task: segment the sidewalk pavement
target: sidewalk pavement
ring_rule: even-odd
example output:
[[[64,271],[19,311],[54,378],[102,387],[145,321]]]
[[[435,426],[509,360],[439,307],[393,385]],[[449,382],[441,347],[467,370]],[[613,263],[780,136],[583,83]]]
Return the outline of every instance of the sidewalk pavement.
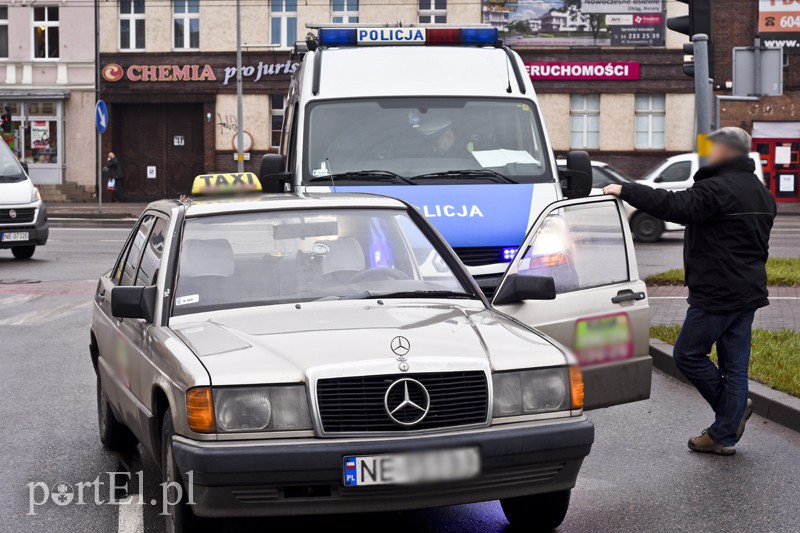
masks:
[[[800,216],[800,202],[777,202],[778,215],[791,215]]]
[[[800,286],[792,287],[769,286],[770,305],[760,309],[755,313],[754,328],[776,330],[783,329],[800,330]],[[650,304],[650,324],[655,325],[662,325],[681,324],[685,317],[688,306],[686,299],[688,295],[688,289],[684,286],[648,286],[648,293]]]

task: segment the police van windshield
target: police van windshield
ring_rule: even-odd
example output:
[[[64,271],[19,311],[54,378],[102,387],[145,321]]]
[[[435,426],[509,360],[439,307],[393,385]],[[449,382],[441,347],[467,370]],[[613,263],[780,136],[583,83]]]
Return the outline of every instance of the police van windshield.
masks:
[[[453,98],[432,98],[394,98],[321,101],[310,104],[305,138],[307,156],[304,177],[305,183],[324,183],[340,176],[342,186],[347,181],[366,179],[388,184],[407,183],[425,184],[457,181],[467,183],[533,183],[553,181],[538,116],[529,101],[506,99]]]
[[[179,274],[172,315],[182,315],[213,310],[294,302],[376,298],[480,298],[458,279],[431,242],[404,210],[341,209],[243,213],[188,218],[185,224],[179,263]]]
[[[0,183],[20,182],[28,179],[16,157],[5,142],[0,142]]]

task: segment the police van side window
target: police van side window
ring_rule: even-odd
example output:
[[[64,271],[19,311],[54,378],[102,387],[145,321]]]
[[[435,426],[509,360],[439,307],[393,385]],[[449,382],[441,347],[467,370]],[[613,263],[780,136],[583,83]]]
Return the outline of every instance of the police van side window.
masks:
[[[557,294],[629,281],[628,262],[620,214],[614,201],[570,206],[550,213],[542,224],[520,262],[518,268],[518,275],[553,277]]]
[[[692,165],[690,161],[681,161],[673,164],[664,169],[656,180],[656,181],[661,183],[680,182],[688,180],[691,176],[691,171]]]
[[[149,286],[156,283],[162,255],[166,239],[167,221],[161,218],[157,218],[144,249],[135,282],[135,286]]]
[[[140,260],[142,250],[146,241],[155,219],[154,215],[147,215],[137,229],[132,239],[128,253],[124,262],[118,270],[119,274],[119,286],[132,286]]]

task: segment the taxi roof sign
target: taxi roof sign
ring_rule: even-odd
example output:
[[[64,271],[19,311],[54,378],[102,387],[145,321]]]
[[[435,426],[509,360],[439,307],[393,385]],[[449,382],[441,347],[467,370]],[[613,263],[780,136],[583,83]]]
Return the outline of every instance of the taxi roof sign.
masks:
[[[259,192],[263,190],[259,179],[253,172],[246,172],[244,173],[219,173],[205,174],[195,177],[191,191],[193,195],[211,195],[226,194],[242,192]]]

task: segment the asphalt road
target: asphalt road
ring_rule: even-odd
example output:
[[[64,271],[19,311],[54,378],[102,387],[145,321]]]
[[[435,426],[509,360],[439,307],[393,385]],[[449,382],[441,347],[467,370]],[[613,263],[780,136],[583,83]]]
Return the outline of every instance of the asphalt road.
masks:
[[[163,532],[156,486],[160,480],[152,459],[142,456],[118,458],[103,450],[97,435],[94,376],[87,352],[91,294],[97,277],[112,264],[127,232],[115,229],[53,229],[50,243],[27,262],[15,262],[8,251],[0,251],[0,424],[0,532],[57,531],[83,532]],[[710,411],[693,389],[655,372],[651,400],[590,413],[597,430],[595,445],[581,472],[567,518],[559,532],[595,532],[687,531],[797,532],[800,519],[800,435],[754,415],[736,456],[726,458],[694,454],[686,448],[686,439],[711,423]],[[264,532],[342,528],[351,531],[489,532],[510,530],[496,501],[480,504],[402,513],[287,520],[225,520],[213,524],[218,532]],[[145,505],[95,505],[93,488],[84,490],[84,505],[77,504],[78,483],[99,479],[106,484],[98,495],[107,501],[109,473],[126,469],[143,472]],[[680,264],[680,240],[672,236],[663,243],[636,247],[643,274]],[[797,254],[798,232],[776,232],[771,249],[776,256]],[[70,503],[32,505],[30,493],[37,504],[52,494]],[[800,218],[786,217],[790,227],[800,226]]]

